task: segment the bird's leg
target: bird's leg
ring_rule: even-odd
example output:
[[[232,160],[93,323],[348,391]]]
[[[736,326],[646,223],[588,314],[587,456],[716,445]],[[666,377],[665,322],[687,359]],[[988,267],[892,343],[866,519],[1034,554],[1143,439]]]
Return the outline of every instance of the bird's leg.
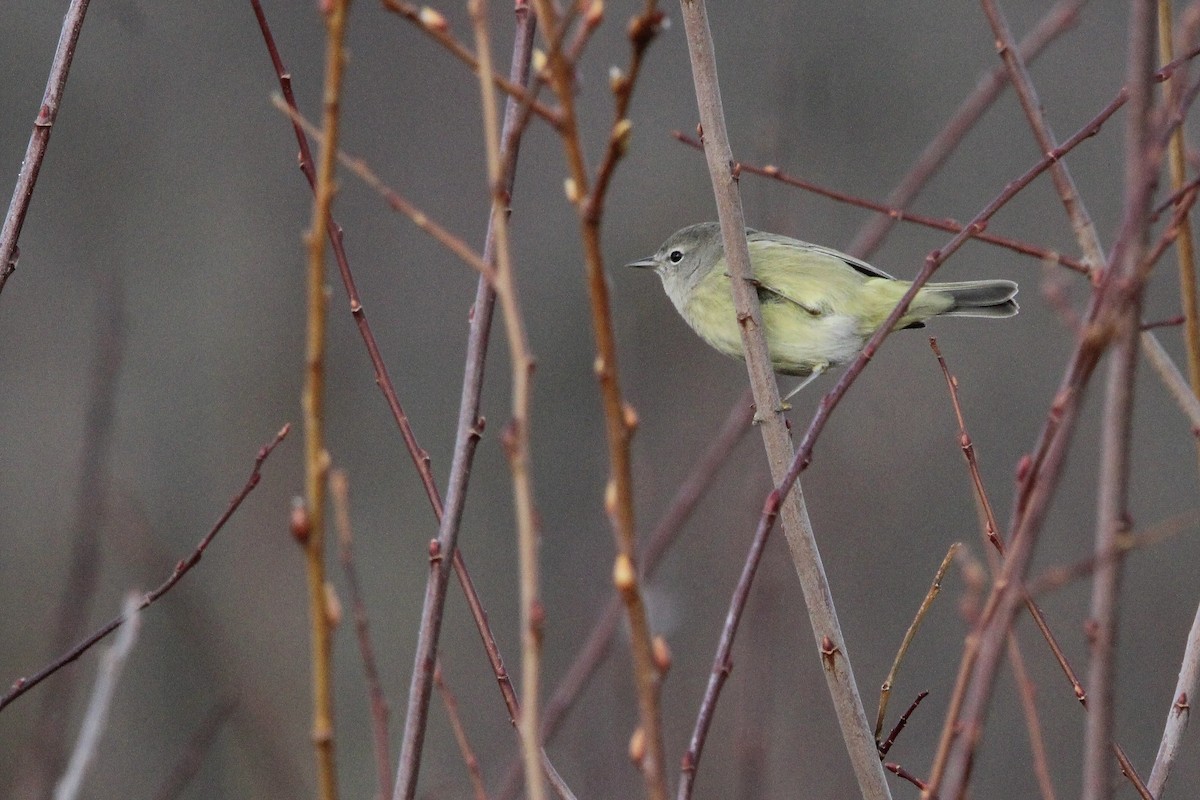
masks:
[[[822,362],[813,366],[813,371],[806,377],[783,398],[780,405],[776,410],[783,412],[790,410],[791,406],[787,401],[795,395],[802,389],[826,371],[829,365],[827,362]],[[762,423],[764,419],[756,409],[752,420],[752,424],[757,425]]]
[[[789,400],[810,383],[822,374],[829,367],[828,363],[822,362],[815,365],[810,375],[805,378],[783,398],[780,410],[790,410],[790,405],[786,402]]]

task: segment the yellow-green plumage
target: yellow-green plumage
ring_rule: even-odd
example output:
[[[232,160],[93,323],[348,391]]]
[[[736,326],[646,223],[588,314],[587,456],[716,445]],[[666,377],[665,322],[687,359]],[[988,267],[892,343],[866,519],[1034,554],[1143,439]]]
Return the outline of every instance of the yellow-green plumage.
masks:
[[[808,377],[852,359],[889,315],[911,285],[843,253],[790,238],[748,229],[747,237],[768,346],[775,372]],[[741,335],[734,308],[718,224],[706,223],[685,228],[673,235],[654,256],[629,265],[655,269],[668,295],[689,325],[714,348],[728,356],[742,357]],[[924,320],[940,315],[1002,318],[1016,314],[1016,284],[1005,279],[928,284],[918,292],[896,328],[919,326]]]

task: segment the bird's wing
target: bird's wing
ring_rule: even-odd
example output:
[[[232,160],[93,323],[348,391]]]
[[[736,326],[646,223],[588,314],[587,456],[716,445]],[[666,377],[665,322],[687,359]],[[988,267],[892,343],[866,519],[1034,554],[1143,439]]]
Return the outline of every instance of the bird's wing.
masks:
[[[766,245],[779,245],[803,249],[835,259],[842,262],[856,271],[868,277],[895,279],[893,276],[874,266],[854,257],[831,248],[806,242],[796,239],[766,232],[748,229],[748,240],[752,246],[758,241]]]
[[[761,301],[775,299],[790,301],[814,316],[830,313],[834,304],[859,290],[864,279],[868,277],[889,277],[884,273],[866,264],[834,250],[771,234],[753,232],[749,238],[750,252]],[[764,297],[764,291],[770,294]]]

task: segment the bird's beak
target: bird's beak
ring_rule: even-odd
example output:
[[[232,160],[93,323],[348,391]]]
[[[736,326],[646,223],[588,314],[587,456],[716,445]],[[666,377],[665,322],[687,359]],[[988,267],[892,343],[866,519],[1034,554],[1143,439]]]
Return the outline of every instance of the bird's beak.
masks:
[[[652,269],[657,266],[653,257],[648,257],[626,264],[627,267],[636,268],[647,268]]]

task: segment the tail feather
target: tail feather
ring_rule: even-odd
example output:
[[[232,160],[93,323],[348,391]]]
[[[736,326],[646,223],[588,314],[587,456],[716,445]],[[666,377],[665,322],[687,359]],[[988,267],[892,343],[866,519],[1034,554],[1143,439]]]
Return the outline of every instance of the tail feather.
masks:
[[[948,310],[942,313],[945,316],[981,317],[986,318],[1004,318],[1017,315],[1019,308],[1014,298],[1018,290],[1017,283],[1007,280],[979,280],[948,283],[938,283],[928,284],[925,288],[938,294],[949,297],[955,304]]]

